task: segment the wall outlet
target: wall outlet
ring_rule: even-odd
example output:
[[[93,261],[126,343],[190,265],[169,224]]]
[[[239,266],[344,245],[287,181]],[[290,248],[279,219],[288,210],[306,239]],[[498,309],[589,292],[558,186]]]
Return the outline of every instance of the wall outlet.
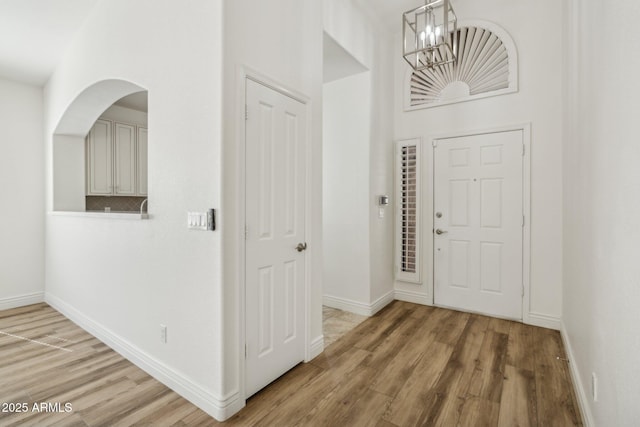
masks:
[[[596,402],[598,401],[598,382],[597,377],[595,372],[592,372],[592,382],[591,386],[592,396],[593,401]]]
[[[167,342],[167,326],[162,324],[160,326],[160,336],[161,342],[166,344]]]

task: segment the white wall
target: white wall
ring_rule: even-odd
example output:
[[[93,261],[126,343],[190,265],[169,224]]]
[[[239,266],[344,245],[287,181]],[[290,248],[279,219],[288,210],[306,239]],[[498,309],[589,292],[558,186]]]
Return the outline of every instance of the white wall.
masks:
[[[62,211],[81,212],[85,211],[86,177],[86,163],[85,138],[81,136],[57,135],[53,138],[53,163],[54,167],[53,176],[54,211]]]
[[[307,275],[310,281],[311,312],[306,333],[316,352],[322,349],[322,154],[322,2],[315,0],[276,0],[268,2],[257,0],[229,0],[224,3],[224,34],[225,44],[224,67],[224,110],[224,202],[221,220],[224,233],[224,364],[223,371],[225,392],[231,400],[235,398],[244,403],[242,370],[239,363],[244,349],[243,332],[240,326],[244,311],[240,304],[240,296],[244,289],[240,273],[242,268],[239,244],[244,229],[241,180],[238,167],[244,161],[241,136],[244,125],[244,101],[241,96],[244,86],[240,70],[253,70],[276,83],[305,96],[309,99],[308,130],[310,149],[307,153],[311,163],[307,172],[312,190],[308,193],[307,208],[309,215],[307,241]],[[150,107],[150,118],[155,114]]]
[[[567,57],[567,94],[566,113],[567,121],[564,149],[564,261],[563,332],[570,351],[571,365],[588,426],[635,426],[640,416],[638,398],[640,394],[639,336],[640,276],[639,250],[640,186],[638,123],[640,112],[637,96],[640,91],[640,59],[636,53],[640,51],[640,7],[636,1],[571,0],[569,10]],[[598,377],[598,401],[594,402],[591,395],[591,372]]]
[[[360,302],[367,306],[369,313],[374,312],[393,299],[393,216],[391,208],[387,207],[383,218],[378,217],[379,209],[377,201],[379,195],[391,195],[393,187],[392,131],[393,127],[393,79],[392,40],[384,29],[380,27],[369,18],[365,10],[361,9],[352,1],[325,0],[324,5],[324,31],[369,70],[369,78],[370,108],[368,113],[369,129],[368,154],[368,163],[359,167],[368,169],[368,183],[359,190],[367,194],[365,217],[359,220],[368,223],[369,232],[367,252],[360,255],[369,258],[369,292],[367,296],[363,294]],[[329,168],[324,168],[324,175],[335,173]]]
[[[223,388],[222,323],[222,275],[221,232],[190,232],[186,226],[186,212],[221,207],[222,33],[222,1],[196,0],[187,2],[144,0],[137,1],[111,0],[98,3],[45,87],[45,135],[47,139],[47,211],[52,209],[52,159],[51,136],[75,98],[87,88],[102,80],[118,78],[135,84],[149,91],[149,196],[154,200],[152,217],[149,221],[119,220],[54,213],[46,214],[46,300],[217,418],[226,418],[229,410]],[[168,326],[168,343],[160,343],[159,324]],[[84,114],[84,121],[97,118],[102,110]],[[105,99],[118,93],[106,90]],[[64,134],[74,127],[67,123]],[[83,122],[87,131],[92,124]]]
[[[479,2],[468,0],[458,0],[454,6],[459,20],[484,20],[496,23],[510,34],[518,50],[519,66],[519,92],[512,94],[410,112],[403,112],[403,86],[408,66],[401,57],[399,34],[396,39],[395,70],[395,139],[422,137],[426,140],[431,136],[463,131],[472,131],[530,122],[532,127],[531,152],[531,248],[530,305],[526,314],[532,323],[559,329],[562,306],[562,81],[561,71],[563,52],[561,46],[563,19],[562,13],[549,13],[558,8],[556,0],[544,0],[540,2],[506,2],[498,0]],[[425,301],[432,301],[432,277],[427,274],[422,285],[396,283],[396,290],[414,293]],[[431,247],[431,216],[424,225],[423,248]],[[427,178],[433,174],[428,162],[422,172]],[[426,158],[430,161],[431,147],[425,147]],[[425,271],[429,271],[432,258],[427,258]]]
[[[42,88],[0,79],[0,144],[2,151],[0,158],[0,180],[4,187],[0,201],[0,310],[42,301],[44,288],[44,163],[42,95]]]
[[[347,308],[357,311],[359,303],[368,307],[371,292],[369,207],[371,124],[371,82],[369,71],[323,84],[323,233],[324,253],[323,284],[325,303],[339,307],[343,304],[356,304]]]

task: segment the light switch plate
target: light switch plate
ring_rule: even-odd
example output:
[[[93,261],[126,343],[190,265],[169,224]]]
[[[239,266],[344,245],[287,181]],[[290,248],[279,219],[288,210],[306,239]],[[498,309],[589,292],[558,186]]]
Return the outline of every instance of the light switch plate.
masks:
[[[194,230],[207,230],[207,212],[188,212],[187,227]]]

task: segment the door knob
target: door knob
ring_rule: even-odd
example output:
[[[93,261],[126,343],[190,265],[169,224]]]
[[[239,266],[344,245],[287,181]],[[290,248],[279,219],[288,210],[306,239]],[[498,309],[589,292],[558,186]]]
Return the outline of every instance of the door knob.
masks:
[[[299,252],[301,252],[307,249],[307,245],[306,242],[304,243],[299,243],[295,249]]]
[[[444,234],[448,232],[444,230],[442,230],[438,228],[438,229],[435,230],[435,233],[438,235]]]

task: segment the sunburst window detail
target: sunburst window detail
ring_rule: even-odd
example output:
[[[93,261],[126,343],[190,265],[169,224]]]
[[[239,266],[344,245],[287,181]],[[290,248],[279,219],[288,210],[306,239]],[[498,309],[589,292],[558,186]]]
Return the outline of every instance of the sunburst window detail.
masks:
[[[416,71],[409,67],[405,94],[405,110],[427,108],[509,93],[517,92],[517,54],[514,43],[506,31],[492,23],[476,21],[472,23],[460,23],[457,31],[458,57],[456,62],[442,66]]]

